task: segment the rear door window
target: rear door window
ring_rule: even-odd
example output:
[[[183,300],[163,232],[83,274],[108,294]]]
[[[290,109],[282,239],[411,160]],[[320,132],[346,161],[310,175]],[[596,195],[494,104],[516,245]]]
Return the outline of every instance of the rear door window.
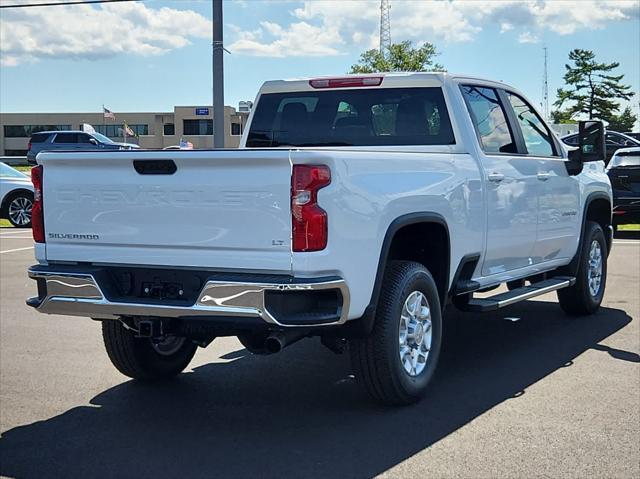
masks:
[[[517,153],[517,147],[507,119],[506,114],[502,105],[498,98],[496,90],[492,88],[468,85],[461,87],[462,91],[483,150],[488,153]]]
[[[58,133],[55,138],[53,142],[56,143],[62,143],[66,144],[73,143],[77,143],[78,141],[78,134],[76,133]]]
[[[41,143],[45,141],[50,135],[51,134],[33,134],[30,140],[31,143]]]
[[[456,143],[441,87],[426,87],[421,88],[353,89],[268,94],[261,95],[256,108],[247,141],[247,147],[306,146],[449,145]]]

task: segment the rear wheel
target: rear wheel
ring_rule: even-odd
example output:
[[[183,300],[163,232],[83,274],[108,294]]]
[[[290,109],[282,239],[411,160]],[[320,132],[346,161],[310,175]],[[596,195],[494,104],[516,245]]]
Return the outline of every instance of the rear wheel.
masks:
[[[33,203],[33,193],[25,191],[23,192],[18,192],[12,195],[7,201],[7,208],[6,210],[7,218],[14,227],[23,228],[31,228],[31,219]]]
[[[569,315],[586,315],[595,313],[599,308],[604,296],[607,270],[607,247],[603,230],[598,223],[590,221],[586,224],[584,237],[581,245],[580,262],[574,286],[558,290],[557,294],[561,308]]]
[[[416,401],[424,394],[435,370],[440,350],[442,328],[441,309],[436,284],[428,270],[420,264],[407,261],[396,261],[389,264],[386,271],[372,334],[365,338],[352,340],[349,346],[352,364],[357,380],[362,383],[373,398],[386,405],[405,405]]]
[[[194,356],[197,346],[186,338],[174,336],[166,336],[160,339],[140,338],[136,337],[132,331],[125,329],[119,321],[111,320],[104,320],[102,324],[103,339],[108,356],[115,367],[123,374],[134,379],[151,380],[165,379],[175,376],[184,370]]]

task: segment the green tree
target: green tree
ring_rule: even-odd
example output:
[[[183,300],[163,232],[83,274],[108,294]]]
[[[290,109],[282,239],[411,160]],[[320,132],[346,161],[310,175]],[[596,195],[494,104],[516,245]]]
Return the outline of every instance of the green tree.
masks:
[[[444,67],[434,62],[435,57],[439,54],[433,44],[426,42],[418,47],[414,47],[411,41],[404,41],[391,45],[388,52],[384,54],[377,49],[372,49],[362,53],[357,64],[351,66],[350,73],[367,73],[401,71],[444,71]]]
[[[613,115],[607,118],[608,124],[607,128],[614,131],[627,132],[633,130],[637,117],[632,111],[631,107],[627,106],[620,115]]]
[[[550,114],[552,122],[558,124],[577,123],[577,121],[572,119],[570,113],[566,111],[558,110],[553,110]]]
[[[569,57],[573,65],[566,64],[564,79],[567,88],[557,89],[557,99],[554,104],[559,110],[564,105],[569,104],[563,113],[572,118],[581,115],[585,115],[590,119],[608,119],[619,110],[619,104],[616,100],[629,99],[634,95],[630,90],[630,86],[622,84],[623,74],[615,75],[610,73],[619,66],[619,62],[607,63],[598,63],[595,59],[595,54],[591,51],[579,49],[575,49],[570,52]]]

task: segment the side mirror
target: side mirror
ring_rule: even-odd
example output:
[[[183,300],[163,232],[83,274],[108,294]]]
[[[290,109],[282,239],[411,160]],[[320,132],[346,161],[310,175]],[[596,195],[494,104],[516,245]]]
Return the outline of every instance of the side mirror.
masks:
[[[569,152],[569,158],[580,162],[581,163],[597,161],[605,161],[606,156],[605,137],[605,130],[603,122],[594,120],[579,121],[579,147]]]
[[[89,142],[92,144],[97,146],[98,144],[97,140],[93,138],[91,138],[90,137]]]

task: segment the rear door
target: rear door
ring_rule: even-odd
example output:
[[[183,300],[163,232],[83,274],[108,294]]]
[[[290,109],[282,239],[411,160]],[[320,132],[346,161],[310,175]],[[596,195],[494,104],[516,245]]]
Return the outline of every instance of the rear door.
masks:
[[[290,162],[288,150],[223,150],[219,151],[113,151],[65,153],[55,152],[43,153],[39,159],[44,166],[44,204],[46,239],[46,256],[48,261],[62,261],[188,267],[222,270],[243,270],[274,272],[289,272],[291,268]]]
[[[477,85],[462,85],[462,91],[475,128],[482,151],[481,157],[487,191],[487,234],[485,258],[482,268],[482,276],[488,276],[528,266],[533,264],[532,253],[535,244],[537,223],[539,183],[537,179],[538,162],[519,154],[517,141],[504,104],[505,100],[496,89]]]

